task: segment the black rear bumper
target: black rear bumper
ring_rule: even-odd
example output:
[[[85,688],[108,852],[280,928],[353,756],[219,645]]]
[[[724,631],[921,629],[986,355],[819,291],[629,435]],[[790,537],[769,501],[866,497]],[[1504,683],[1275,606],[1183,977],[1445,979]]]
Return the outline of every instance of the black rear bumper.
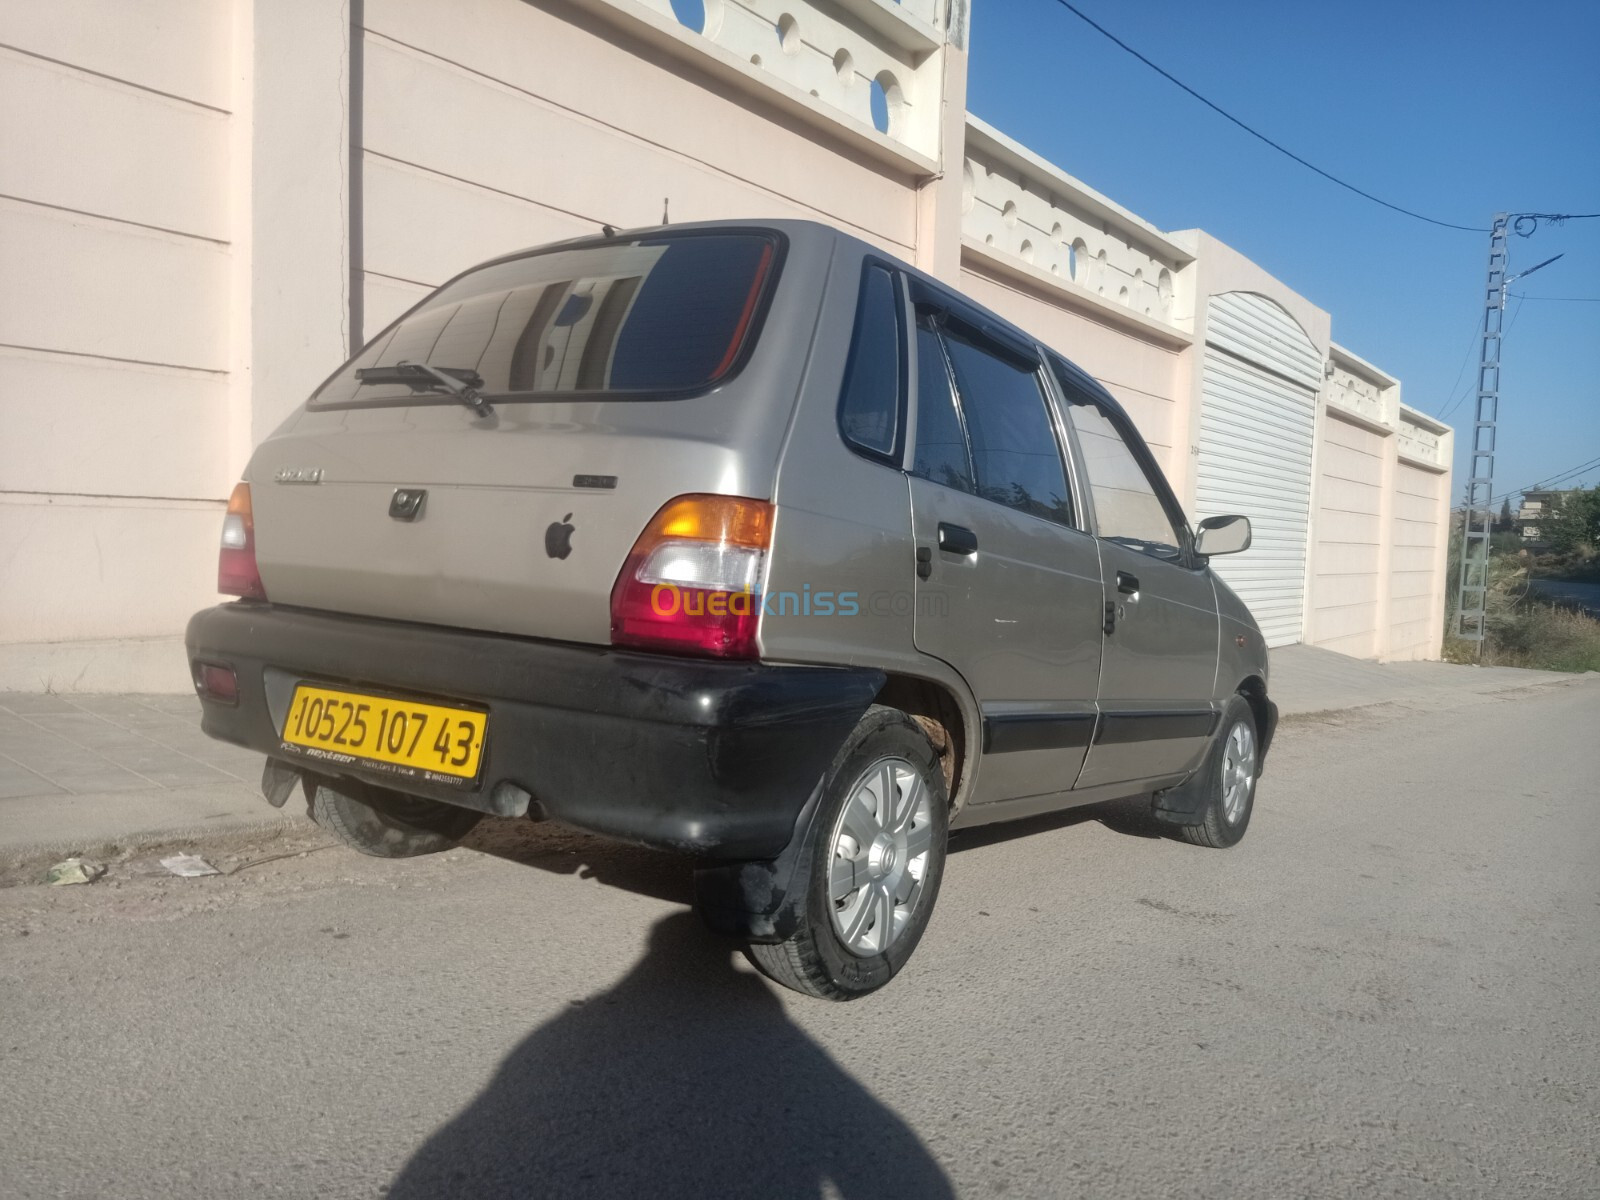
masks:
[[[836,752],[881,687],[884,676],[876,670],[768,665],[670,657],[239,602],[201,611],[189,623],[186,638],[189,660],[230,667],[239,677],[236,705],[202,696],[204,731],[324,776],[346,774],[422,796],[503,816],[530,811],[601,834],[724,860],[775,858],[789,843],[802,809]],[[460,787],[304,758],[278,736],[300,679],[484,707],[490,715],[478,780]]]

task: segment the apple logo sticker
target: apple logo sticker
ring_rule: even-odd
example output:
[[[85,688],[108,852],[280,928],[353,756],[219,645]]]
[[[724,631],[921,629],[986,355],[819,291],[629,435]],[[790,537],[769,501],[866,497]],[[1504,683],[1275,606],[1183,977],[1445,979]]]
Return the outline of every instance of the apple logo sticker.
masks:
[[[552,522],[545,531],[544,543],[547,554],[550,558],[565,560],[572,551],[571,538],[575,528],[570,522],[572,514],[570,512],[559,522]]]

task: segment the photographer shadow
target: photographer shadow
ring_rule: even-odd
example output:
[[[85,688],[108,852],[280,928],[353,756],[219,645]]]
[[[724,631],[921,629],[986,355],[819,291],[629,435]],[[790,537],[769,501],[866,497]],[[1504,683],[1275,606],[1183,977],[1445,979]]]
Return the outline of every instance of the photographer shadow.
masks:
[[[657,922],[643,957],[622,980],[536,1029],[506,1058],[482,1094],[417,1150],[387,1193],[392,1200],[466,1196],[610,1197],[729,1196],[808,1200],[824,1196],[936,1199],[955,1195],[939,1164],[902,1119],[873,1096],[790,1020],[768,984],[752,973],[734,968],[730,944],[709,935],[691,913],[676,913]],[[893,1091],[893,1078],[877,1081]]]

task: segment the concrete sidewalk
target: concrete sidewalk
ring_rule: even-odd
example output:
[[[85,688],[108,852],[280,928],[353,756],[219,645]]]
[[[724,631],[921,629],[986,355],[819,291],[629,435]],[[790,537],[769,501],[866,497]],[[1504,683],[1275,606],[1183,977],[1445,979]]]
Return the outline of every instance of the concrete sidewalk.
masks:
[[[1572,683],[1587,677],[1566,673],[1503,667],[1477,667],[1438,662],[1408,662],[1380,664],[1304,645],[1294,645],[1270,651],[1269,692],[1284,716],[1352,709],[1388,703],[1424,708],[1448,707],[1526,688]]]
[[[190,695],[67,695],[0,693],[0,855],[56,848],[64,851],[126,840],[144,840],[305,823],[304,806],[296,799],[280,811],[267,806],[259,791],[263,756],[208,739],[199,729],[199,701]],[[1269,687],[1285,718],[1390,703],[1418,710],[1487,701],[1526,688],[1567,684],[1598,678],[1505,668],[1476,668],[1437,663],[1375,664],[1300,645],[1273,651]]]
[[[185,835],[304,819],[300,814],[272,809],[260,796],[263,756],[207,738],[199,728],[199,701],[192,695],[65,695],[0,692],[0,852],[53,847],[69,850],[130,838]]]

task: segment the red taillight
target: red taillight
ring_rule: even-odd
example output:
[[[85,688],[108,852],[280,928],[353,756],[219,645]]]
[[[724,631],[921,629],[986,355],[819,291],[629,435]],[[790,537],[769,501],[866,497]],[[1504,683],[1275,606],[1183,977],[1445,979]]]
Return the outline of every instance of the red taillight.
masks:
[[[228,505],[222,532],[218,574],[218,592],[247,598],[267,599],[256,561],[250,485],[242,482],[235,486]]]
[[[732,658],[756,658],[764,561],[771,539],[774,509],[767,501],[712,495],[689,495],[672,500],[657,513],[636,542],[614,586],[611,598],[611,627],[613,644]]]

